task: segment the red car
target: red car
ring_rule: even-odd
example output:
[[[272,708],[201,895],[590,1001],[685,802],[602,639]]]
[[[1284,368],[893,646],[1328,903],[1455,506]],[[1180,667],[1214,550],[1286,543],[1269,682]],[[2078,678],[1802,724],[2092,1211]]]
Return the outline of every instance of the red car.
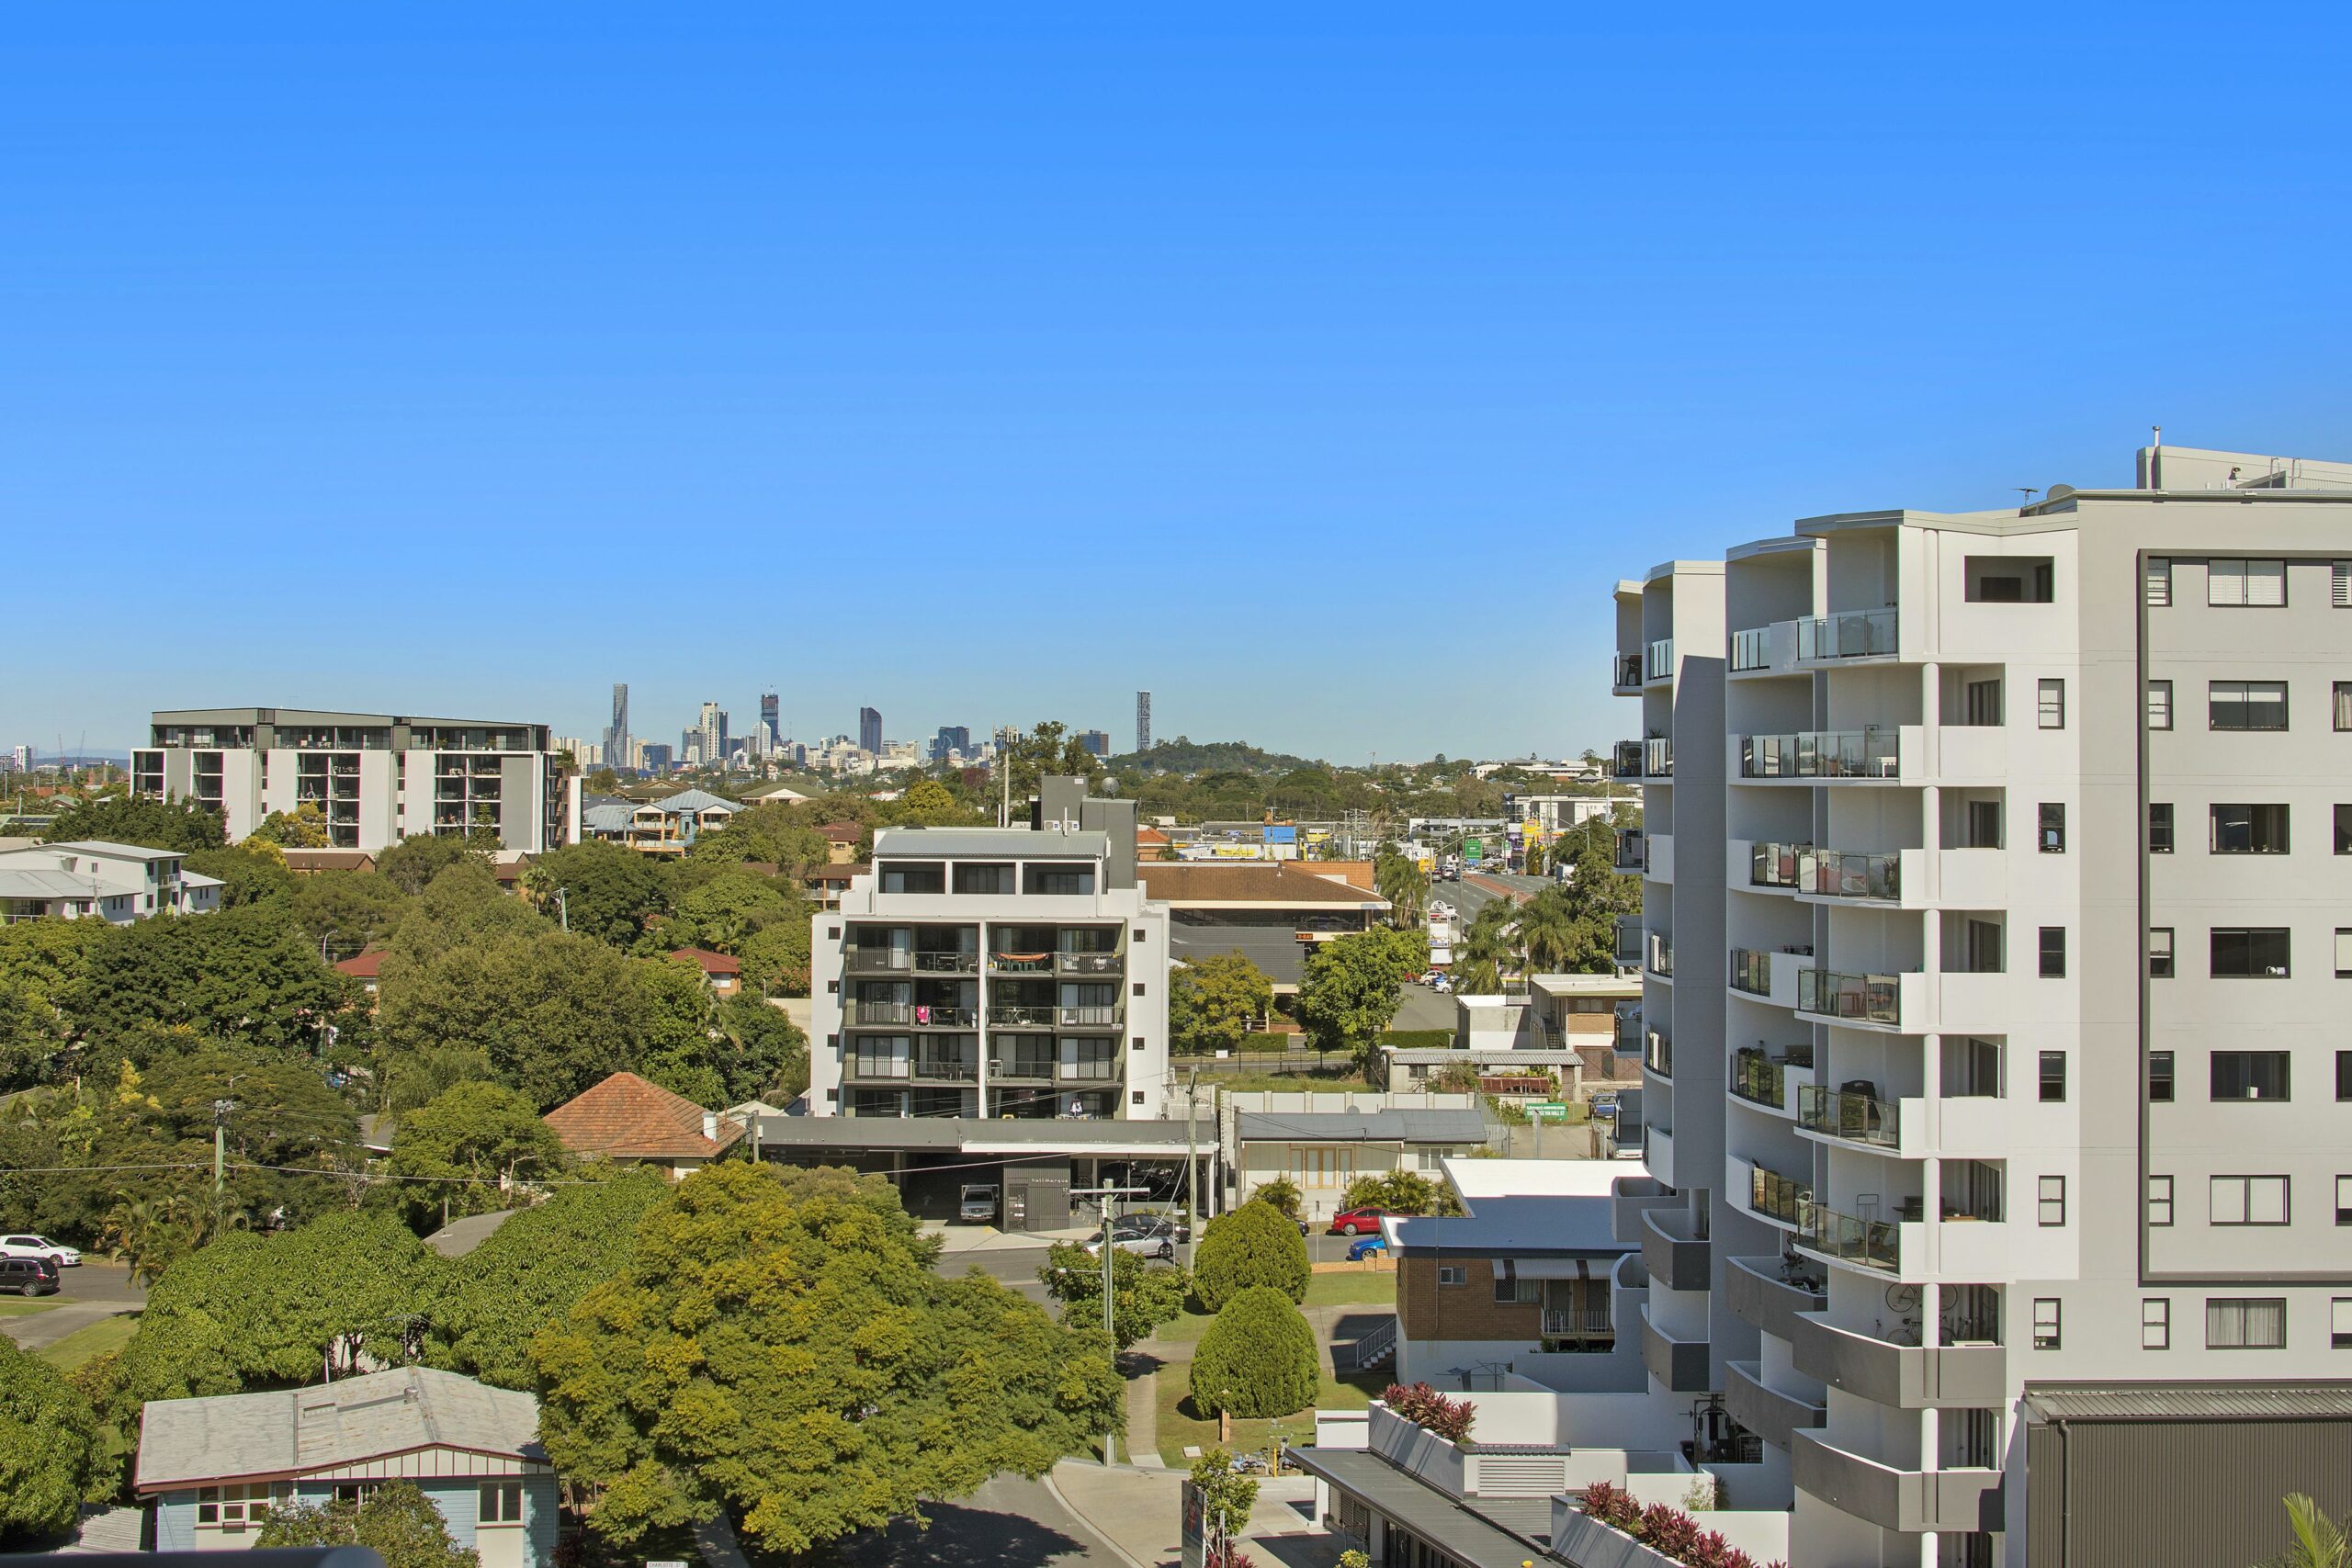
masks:
[[[1378,1233],[1381,1222],[1388,1214],[1388,1211],[1368,1206],[1341,1212],[1333,1217],[1328,1234],[1351,1236]]]

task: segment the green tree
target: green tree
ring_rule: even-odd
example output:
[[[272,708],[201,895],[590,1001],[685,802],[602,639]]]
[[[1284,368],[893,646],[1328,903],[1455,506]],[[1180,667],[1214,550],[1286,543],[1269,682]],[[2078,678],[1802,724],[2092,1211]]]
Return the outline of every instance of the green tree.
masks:
[[[1238,951],[1191,960],[1171,974],[1170,998],[1170,1033],[1181,1048],[1198,1055],[1237,1049],[1257,1021],[1272,1010],[1273,999],[1271,979]]]
[[[1192,1466],[1188,1479],[1203,1493],[1204,1516],[1228,1538],[1238,1538],[1245,1530],[1261,1486],[1255,1478],[1234,1471],[1232,1451],[1221,1445],[1209,1447]]]
[[[1477,1066],[1470,1061],[1449,1062],[1430,1077],[1430,1089],[1446,1093],[1476,1093],[1480,1090],[1481,1077]]]
[[[812,933],[810,921],[804,918],[786,918],[766,925],[748,938],[739,956],[742,964],[742,981],[748,991],[762,996],[806,997],[809,994]]]
[[[1256,1286],[1238,1292],[1221,1309],[1200,1343],[1191,1367],[1190,1386],[1194,1409],[1204,1413],[1228,1413],[1249,1418],[1287,1416],[1314,1404],[1320,1383],[1320,1358],[1314,1332],[1289,1295],[1272,1286]]]
[[[1035,1477],[1119,1421],[1122,1395],[1107,1339],[1058,1327],[1040,1309],[978,1272],[943,1280],[893,1197],[790,1185],[764,1168],[729,1162],[694,1173],[640,1223],[635,1258],[533,1344],[542,1391],[541,1438],[559,1471],[597,1495],[592,1520],[602,1536],[622,1543],[726,1509],[760,1549],[791,1553],[919,1513],[925,1501],[961,1495],[1003,1470]]]
[[[322,810],[315,801],[305,801],[298,804],[293,812],[273,811],[267,815],[247,841],[257,840],[278,849],[321,849],[332,847],[332,836]]]
[[[1113,1332],[1122,1352],[1180,1316],[1192,1286],[1190,1276],[1180,1269],[1150,1267],[1143,1258],[1114,1248],[1113,1263]],[[1068,1242],[1054,1245],[1037,1273],[1048,1294],[1063,1306],[1062,1322],[1074,1328],[1099,1327],[1102,1323],[1103,1271],[1101,1257],[1089,1254],[1082,1243]]]
[[[222,908],[235,908],[289,896],[297,880],[288,869],[282,851],[274,845],[248,840],[233,847],[192,852],[186,860],[186,870],[223,882],[220,901]]]
[[[775,803],[755,806],[736,815],[724,828],[699,835],[684,858],[691,864],[721,867],[754,863],[775,865],[778,875],[797,881],[828,862],[828,846],[807,808]]]
[[[2352,1538],[2346,1526],[2330,1519],[2314,1499],[2304,1494],[2292,1494],[2283,1499],[2294,1541],[2288,1550],[2267,1560],[2258,1568],[2352,1568]]]
[[[443,872],[457,864],[472,863],[487,870],[490,864],[490,853],[469,838],[451,835],[425,834],[410,837],[378,854],[376,871],[411,897],[421,894]]]
[[[1041,778],[1046,775],[1077,777],[1092,781],[1104,775],[1102,761],[1087,751],[1079,737],[1060,722],[1042,722],[1026,735],[1015,734],[1000,750],[995,765],[1010,768],[1011,796],[1018,804],[1037,791]]]
[[[377,872],[322,871],[295,879],[290,897],[291,916],[305,940],[335,961],[352,957],[390,936],[413,901],[398,884]]]
[[[355,986],[330,967],[295,929],[284,906],[272,902],[189,918],[156,918],[118,927],[87,952],[85,971],[61,1001],[78,1031],[89,1038],[119,1043],[154,1027],[181,1025],[211,1038],[277,1048],[318,1048],[332,1019],[355,999]]]
[[[671,1184],[659,1171],[643,1168],[591,1168],[539,1205],[514,1213],[473,1249],[445,1265],[442,1292],[430,1306],[424,1358],[429,1364],[472,1376],[495,1386],[527,1391],[535,1387],[528,1354],[533,1335],[560,1322],[588,1291],[619,1275],[634,1255],[637,1229],[645,1213],[671,1194]]]
[[[357,1546],[375,1550],[389,1568],[479,1568],[479,1551],[457,1546],[440,1512],[413,1482],[394,1480],[372,1489],[363,1501],[333,1500],[318,1505],[295,1504],[276,1508],[254,1540],[259,1548]]]
[[[1415,1171],[1396,1170],[1356,1176],[1343,1191],[1342,1209],[1374,1208],[1405,1215],[1457,1214],[1462,1212],[1448,1187]]]
[[[102,1427],[89,1404],[57,1371],[20,1350],[0,1336],[0,1550],[28,1551],[74,1526],[80,1503],[102,1501],[111,1491],[115,1470]]]
[[[561,889],[571,931],[624,948],[630,947],[666,909],[666,889],[659,871],[643,853],[609,840],[590,840],[540,855],[526,874],[526,883],[551,917],[558,913],[557,890]]]
[[[936,780],[925,779],[910,785],[897,804],[895,818],[899,825],[923,827],[971,825],[977,813],[959,804],[948,787]]]
[[[1298,1186],[1287,1177],[1279,1177],[1259,1186],[1250,1195],[1251,1201],[1265,1202],[1295,1222],[1302,1218],[1303,1197]]]
[[[1419,926],[1424,917],[1430,889],[1429,874],[1421,869],[1417,859],[1408,858],[1390,845],[1385,845],[1375,853],[1374,872],[1374,888],[1391,903],[1391,919],[1398,926]]]
[[[1199,1242],[1195,1258],[1194,1293],[1205,1308],[1216,1313],[1242,1291],[1263,1285],[1278,1289],[1295,1302],[1303,1301],[1312,1273],[1306,1245],[1295,1221],[1268,1202],[1254,1200],[1210,1221]]]
[[[1379,930],[1343,936],[1316,946],[1306,958],[1299,995],[1299,1018],[1317,1050],[1348,1052],[1366,1061],[1377,1048],[1378,1035],[1391,1023],[1401,1002],[1400,988],[1409,976],[1426,967],[1428,949],[1425,936],[1416,931]]]
[[[674,919],[664,931],[681,945],[694,945],[738,956],[751,937],[769,925],[789,919],[805,919],[805,910],[796,894],[774,880],[742,870],[725,871],[678,899]]]
[[[568,1163],[562,1143],[528,1100],[515,1091],[489,1082],[458,1083],[398,1120],[387,1171],[397,1179],[395,1196],[411,1225],[427,1231],[448,1218],[523,1205],[530,1201],[530,1182],[560,1172]]]
[[[120,795],[78,803],[61,811],[40,836],[47,842],[99,841],[187,852],[221,847],[227,842],[220,815],[199,807],[192,798],[154,799],[141,796]]]
[[[401,955],[419,921],[404,919],[393,958],[385,964],[376,1024],[391,1106],[422,1103],[401,1089],[403,1078],[428,1080],[438,1093],[449,1071],[491,1078],[520,1091],[544,1112],[614,1072],[638,1066],[651,1020],[644,988],[635,977],[635,961],[590,938],[564,935],[535,920],[531,931],[487,935],[415,961]]]

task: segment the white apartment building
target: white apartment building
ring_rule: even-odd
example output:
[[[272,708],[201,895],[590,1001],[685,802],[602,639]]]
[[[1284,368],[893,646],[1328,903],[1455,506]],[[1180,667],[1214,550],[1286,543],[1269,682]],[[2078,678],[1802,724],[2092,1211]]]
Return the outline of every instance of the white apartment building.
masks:
[[[43,919],[97,919],[117,925],[161,913],[195,914],[218,909],[222,882],[185,869],[185,856],[178,852],[97,841],[67,841],[0,851],[0,925]]]
[[[1650,1284],[1642,1329],[1654,1394],[1694,1411],[1740,1507],[1776,1498],[1792,1508],[1790,1561],[1814,1567],[2253,1562],[2283,1543],[2282,1494],[2307,1491],[2337,1517],[2352,1510],[2352,1045],[2342,1022],[2352,976],[2352,466],[2150,447],[2131,490],[2054,490],[2020,510],[1835,513],[1709,561],[1672,561],[1618,587],[1614,690],[1642,702],[1641,737],[1618,747],[1617,768],[1647,790],[1643,971],[1648,1176],[1619,1183],[1620,1233],[1642,1244]]]
[[[1170,909],[1147,898],[1136,874],[1134,802],[1086,798],[1083,780],[1046,779],[1029,828],[886,829],[876,835],[872,872],[852,880],[839,908],[813,919],[810,1110],[817,1116],[1160,1120],[1168,1101]]]
[[[231,841],[247,837],[271,814],[314,803],[324,815],[334,847],[378,852],[410,836],[492,829],[504,850],[537,854],[578,840],[577,781],[560,772],[547,726],[516,722],[265,708],[159,710],[152,715],[151,745],[130,754],[133,790],[157,797],[190,798],[223,815]]]

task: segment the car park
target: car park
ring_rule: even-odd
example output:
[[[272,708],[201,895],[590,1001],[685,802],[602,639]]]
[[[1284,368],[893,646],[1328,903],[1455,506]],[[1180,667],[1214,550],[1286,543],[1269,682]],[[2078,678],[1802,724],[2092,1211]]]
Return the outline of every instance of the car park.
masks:
[[[56,1294],[61,1288],[59,1269],[44,1258],[24,1257],[0,1258],[0,1290],[24,1296]]]
[[[39,1258],[46,1260],[58,1269],[79,1267],[83,1257],[78,1249],[57,1243],[35,1233],[15,1233],[0,1235],[0,1258]]]

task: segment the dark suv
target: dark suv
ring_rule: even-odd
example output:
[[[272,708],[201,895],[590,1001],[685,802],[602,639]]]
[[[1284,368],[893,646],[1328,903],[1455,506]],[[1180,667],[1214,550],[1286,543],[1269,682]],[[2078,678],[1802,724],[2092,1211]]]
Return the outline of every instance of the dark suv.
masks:
[[[9,1292],[27,1296],[54,1294],[60,1291],[60,1273],[55,1266],[44,1258],[0,1258],[0,1292]]]

